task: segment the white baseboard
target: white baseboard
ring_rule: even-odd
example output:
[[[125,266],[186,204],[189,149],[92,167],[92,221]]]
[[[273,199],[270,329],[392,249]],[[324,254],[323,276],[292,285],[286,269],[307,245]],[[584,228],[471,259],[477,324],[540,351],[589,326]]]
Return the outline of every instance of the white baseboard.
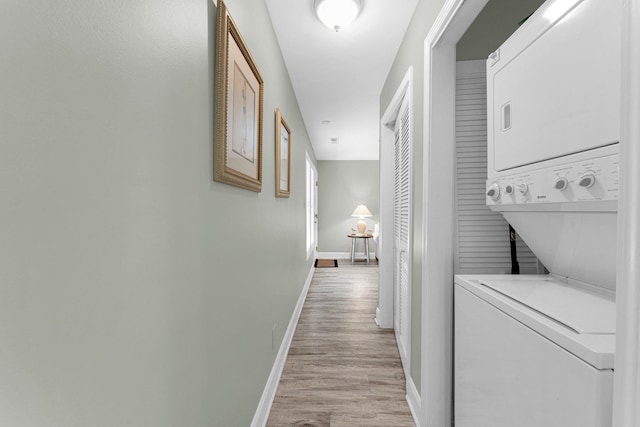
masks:
[[[321,259],[350,259],[350,253],[348,252],[318,252],[316,256],[316,258]]]
[[[315,258],[322,259],[350,259],[350,252],[318,252]],[[356,252],[356,260],[363,260],[364,252]],[[375,252],[370,252],[370,260],[375,260]]]
[[[314,270],[313,266],[309,273],[292,315],[275,360],[261,398],[251,423],[251,427],[262,427],[266,426],[271,408],[277,389],[296,327],[313,277]]]
[[[406,384],[407,392],[406,399],[408,403],[410,410],[417,427],[421,426],[420,414],[422,414],[421,403],[421,399],[417,389],[412,379],[409,375],[406,379]]]

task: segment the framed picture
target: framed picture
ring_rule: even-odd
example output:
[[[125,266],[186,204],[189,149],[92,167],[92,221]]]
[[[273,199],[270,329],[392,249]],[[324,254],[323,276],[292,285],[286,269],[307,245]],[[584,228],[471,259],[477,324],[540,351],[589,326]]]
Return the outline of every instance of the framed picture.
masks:
[[[291,165],[291,132],[279,109],[276,109],[275,142],[276,150],[275,154],[276,162],[276,197],[290,197]]]
[[[261,191],[262,179],[263,79],[223,1],[219,0],[217,8],[215,91],[215,121],[214,180],[257,192]]]

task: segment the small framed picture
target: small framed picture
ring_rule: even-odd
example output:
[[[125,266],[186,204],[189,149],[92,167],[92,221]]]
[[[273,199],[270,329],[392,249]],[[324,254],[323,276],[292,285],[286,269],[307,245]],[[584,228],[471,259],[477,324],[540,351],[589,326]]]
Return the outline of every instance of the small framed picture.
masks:
[[[280,110],[276,108],[275,142],[276,150],[275,154],[276,162],[276,172],[275,176],[276,182],[276,197],[281,197],[286,198],[290,196],[291,166],[291,133],[290,129],[282,115]]]
[[[215,121],[214,180],[258,192],[262,190],[262,150],[263,96],[264,86],[262,77],[223,1],[218,0],[217,11],[215,88]]]

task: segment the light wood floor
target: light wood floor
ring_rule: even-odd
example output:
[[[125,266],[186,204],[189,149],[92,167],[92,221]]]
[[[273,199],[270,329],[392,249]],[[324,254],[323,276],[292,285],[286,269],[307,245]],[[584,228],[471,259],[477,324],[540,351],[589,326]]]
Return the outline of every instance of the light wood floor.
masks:
[[[351,427],[363,426],[376,427],[415,426],[405,399],[405,380],[393,332],[379,329],[374,321],[377,298],[378,265],[374,262],[369,265],[359,261],[352,265],[349,260],[339,260],[339,268],[316,268],[312,281],[290,349],[268,422],[266,426]]]

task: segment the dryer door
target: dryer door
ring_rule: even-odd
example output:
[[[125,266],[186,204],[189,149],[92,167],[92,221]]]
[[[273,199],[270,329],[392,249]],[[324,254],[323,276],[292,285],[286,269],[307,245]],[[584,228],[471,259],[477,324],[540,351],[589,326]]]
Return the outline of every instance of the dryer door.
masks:
[[[547,1],[512,37],[511,36],[487,62],[489,143],[489,173],[497,172],[611,144],[619,141],[621,44],[621,12],[620,1],[578,0]]]

